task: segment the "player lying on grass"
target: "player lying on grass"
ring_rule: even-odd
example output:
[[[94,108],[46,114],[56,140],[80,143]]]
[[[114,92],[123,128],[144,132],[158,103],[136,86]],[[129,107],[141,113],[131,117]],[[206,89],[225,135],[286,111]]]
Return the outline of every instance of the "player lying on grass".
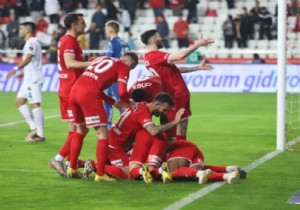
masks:
[[[240,173],[241,177],[245,178],[246,174],[245,171],[241,170],[236,166],[203,166],[204,158],[203,154],[197,146],[191,142],[182,140],[174,141],[175,131],[174,129],[169,129],[167,132],[170,140],[173,142],[168,155],[168,164],[163,167],[165,174],[168,174],[168,168],[171,174],[173,174],[175,178],[182,177],[191,176],[194,178],[198,177],[200,185],[207,182],[207,180],[212,181],[220,181],[225,180],[229,183],[233,183],[237,182]],[[147,97],[152,93],[155,88],[147,88],[152,86],[154,83],[153,77],[151,80],[152,82],[151,84],[149,78],[144,80],[144,85],[138,85],[129,90],[131,97],[134,101],[140,101],[147,100]],[[153,181],[153,177],[155,178],[160,177],[156,170],[158,167],[153,168],[149,168],[149,164],[143,164],[143,172],[142,172],[145,183],[150,183]],[[166,123],[168,120],[164,115],[160,115],[162,123]],[[169,180],[173,178],[163,178],[164,182],[171,181]],[[173,119],[172,112],[168,112],[169,114],[169,118]],[[198,161],[193,164],[192,165],[193,161]],[[174,173],[175,168],[178,170]],[[157,85],[152,87],[159,87]],[[154,84],[158,84],[157,82]]]
[[[189,178],[194,180],[198,180],[199,184],[203,184],[209,181],[225,181],[230,184],[238,183],[239,178],[246,178],[246,171],[242,170],[237,166],[224,166],[204,165],[204,156],[200,149],[193,143],[187,140],[183,139],[181,140],[177,140],[172,142],[167,155],[167,159],[168,167],[170,171],[173,176],[173,179],[177,180],[181,178]]]

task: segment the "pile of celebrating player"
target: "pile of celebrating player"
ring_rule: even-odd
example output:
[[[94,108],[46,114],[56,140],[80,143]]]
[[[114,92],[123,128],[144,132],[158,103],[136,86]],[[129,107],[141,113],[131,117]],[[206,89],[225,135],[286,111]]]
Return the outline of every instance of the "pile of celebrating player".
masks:
[[[205,64],[204,59],[199,65],[192,67],[177,67],[173,62],[183,59],[202,46],[209,46],[215,42],[211,39],[203,39],[201,35],[198,41],[188,48],[175,53],[168,53],[161,51],[162,45],[162,39],[156,30],[148,30],[141,34],[141,40],[147,47],[147,52],[144,57],[145,66],[153,75],[141,78],[127,91],[127,83],[130,71],[135,68],[138,63],[138,56],[133,52],[127,51],[122,54],[122,42],[118,36],[119,24],[115,21],[107,21],[105,28],[105,32],[109,40],[105,56],[88,61],[84,61],[81,49],[77,41],[77,37],[84,32],[86,25],[82,14],[71,13],[66,16],[64,21],[67,31],[58,44],[58,72],[60,84],[58,93],[62,120],[69,122],[69,130],[65,142],[59,151],[49,162],[49,166],[57,171],[60,175],[72,178],[86,178],[95,171],[95,182],[114,181],[118,179],[135,179],[150,183],[156,180],[161,180],[165,183],[186,178],[196,180],[201,184],[211,181],[226,181],[231,184],[246,176],[246,172],[242,170],[237,166],[213,166],[204,164],[204,156],[199,148],[187,138],[188,119],[191,115],[190,104],[190,94],[181,74],[183,73],[201,70],[212,70],[212,66]],[[96,152],[96,160],[89,160],[83,161],[79,159],[85,136],[89,133],[89,128],[94,128],[97,137]],[[116,123],[111,126],[112,112],[112,106],[120,110],[120,116]],[[29,137],[30,141],[44,141],[45,139],[42,133],[37,130],[34,137]],[[152,119],[153,114],[160,118],[160,125],[155,125]],[[10,73],[9,78],[24,64],[16,68]]]

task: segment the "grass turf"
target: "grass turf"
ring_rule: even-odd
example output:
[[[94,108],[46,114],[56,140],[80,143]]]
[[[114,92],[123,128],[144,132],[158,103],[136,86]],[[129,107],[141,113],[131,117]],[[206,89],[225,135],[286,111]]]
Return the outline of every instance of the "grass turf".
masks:
[[[58,116],[45,120],[46,143],[27,143],[23,140],[29,127],[24,123],[8,126],[0,127],[0,187],[1,191],[0,202],[0,209],[125,209],[162,209],[190,194],[209,185],[200,185],[196,182],[175,182],[165,185],[159,182],[148,185],[140,181],[117,181],[117,183],[95,183],[92,178],[88,180],[75,180],[62,178],[47,166],[48,160],[54,156],[64,141],[67,134],[67,124],[62,122]],[[271,151],[275,150],[276,144],[276,94],[236,94],[198,93],[192,95],[192,107],[193,115],[189,123],[188,137],[200,147],[205,156],[205,163],[217,165],[230,165],[235,164],[244,167]],[[299,150],[287,150],[278,156],[253,170],[248,174],[248,178],[235,185],[225,185],[184,207],[184,209],[228,209],[232,210],[249,209],[299,209],[297,205],[286,204],[287,199],[300,188],[298,182],[300,170],[297,166],[299,159]],[[0,124],[23,120],[14,106],[15,93],[1,93],[0,114]],[[57,93],[44,93],[42,104],[45,116],[59,115]],[[81,154],[82,159],[95,158],[95,148],[96,140],[94,132],[91,130],[86,139]]]

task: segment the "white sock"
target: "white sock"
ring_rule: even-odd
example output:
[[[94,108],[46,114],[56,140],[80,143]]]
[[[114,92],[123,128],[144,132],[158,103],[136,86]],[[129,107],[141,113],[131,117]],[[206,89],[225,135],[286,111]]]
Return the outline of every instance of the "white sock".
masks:
[[[161,167],[158,169],[160,175],[161,173],[162,175],[162,168]]]
[[[63,161],[64,159],[64,157],[59,154],[57,154],[54,159],[56,160],[54,161]]]
[[[39,108],[32,109],[34,120],[37,130],[37,135],[41,137],[44,137],[44,117],[43,112],[41,107],[37,107]]]
[[[139,169],[139,173],[141,176],[143,171],[142,167]]]
[[[223,180],[227,180],[229,175],[229,173],[225,173],[223,176]]]
[[[23,116],[28,125],[29,125],[30,129],[31,130],[35,130],[36,128],[36,126],[34,120],[30,111],[27,105],[23,104],[25,105],[20,106],[18,109]]]
[[[227,166],[226,168],[226,172],[231,173],[229,172],[238,171],[239,170],[239,166]]]
[[[197,176],[198,178],[202,175],[204,171],[202,171],[198,170],[196,174],[196,178]]]

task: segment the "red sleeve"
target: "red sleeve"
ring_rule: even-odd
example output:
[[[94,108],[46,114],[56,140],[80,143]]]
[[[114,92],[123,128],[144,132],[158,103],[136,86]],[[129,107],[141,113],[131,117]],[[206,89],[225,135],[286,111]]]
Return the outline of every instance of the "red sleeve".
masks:
[[[120,64],[122,65],[118,68],[118,95],[120,96],[121,100],[125,102],[126,103],[130,103],[129,98],[129,96],[127,90],[127,83],[129,76],[129,67],[124,64]]]
[[[75,51],[73,50],[77,48],[77,43],[74,42],[74,40],[70,39],[66,41],[64,46],[63,53],[62,51],[63,55],[66,54],[74,54],[75,57]]]
[[[124,100],[124,102],[129,104],[130,103],[129,98],[129,96],[127,90],[127,83],[121,82],[123,81],[118,81],[118,94],[120,97],[123,102]]]

